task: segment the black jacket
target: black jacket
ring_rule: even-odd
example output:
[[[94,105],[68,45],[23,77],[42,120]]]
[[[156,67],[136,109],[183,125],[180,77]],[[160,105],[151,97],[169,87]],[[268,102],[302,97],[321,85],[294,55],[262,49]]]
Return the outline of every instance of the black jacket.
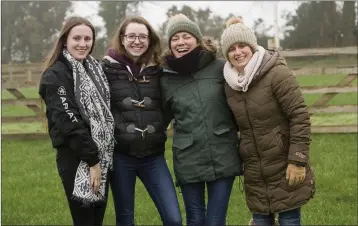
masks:
[[[48,121],[49,134],[54,148],[59,150],[66,149],[66,151],[76,152],[76,156],[81,160],[86,161],[91,167],[99,162],[98,153],[98,149],[91,136],[90,128],[81,117],[74,95],[74,82],[72,72],[72,68],[69,62],[61,55],[59,59],[48,69],[43,73],[40,82],[39,93],[46,105],[46,114]]]
[[[137,157],[144,157],[159,154],[165,152],[166,131],[167,125],[164,121],[161,106],[161,100],[159,78],[162,73],[162,69],[158,66],[150,66],[145,68],[137,75],[133,75],[124,64],[106,56],[101,63],[103,69],[107,77],[109,83],[111,94],[111,109],[115,122],[115,137],[117,142],[113,151]],[[135,101],[144,101],[142,104],[136,104]],[[147,83],[139,82],[146,79]],[[147,129],[145,132],[139,131]]]

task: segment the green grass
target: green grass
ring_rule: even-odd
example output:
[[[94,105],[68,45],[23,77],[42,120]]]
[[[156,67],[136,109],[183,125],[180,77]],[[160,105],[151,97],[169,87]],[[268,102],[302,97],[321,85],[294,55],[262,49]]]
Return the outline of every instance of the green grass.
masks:
[[[61,182],[56,169],[55,154],[48,141],[26,141],[20,142],[2,141],[2,225],[71,225],[71,219]],[[303,207],[302,220],[304,225],[357,225],[357,157],[357,136],[353,134],[344,134],[340,135],[313,135],[310,151],[310,158],[315,172],[317,188],[315,198]],[[137,180],[135,204],[135,225],[161,225],[159,214],[140,180]],[[240,192],[237,179],[234,184],[228,210],[227,225],[246,225],[251,217],[245,203],[244,194]],[[104,224],[115,225],[115,218],[112,198],[110,193]],[[168,139],[166,156],[169,167],[172,173],[172,163],[171,140]],[[185,212],[183,206],[183,201],[180,193],[178,193],[179,201],[183,218],[185,223]]]
[[[21,92],[25,97],[30,98],[39,98],[38,89],[37,87],[31,87],[29,88],[24,88],[20,89]],[[2,99],[15,99],[15,98],[11,93],[6,90],[1,90]]]
[[[311,121],[312,125],[358,125],[358,122],[357,113],[338,113],[333,115],[331,114],[315,114],[311,116]]]
[[[24,123],[6,123],[2,124],[2,133],[6,133],[7,134],[23,132],[25,131],[27,133],[38,133],[45,132],[46,130],[46,126],[45,121],[43,122]]]
[[[2,221],[3,225],[71,225],[71,219],[60,180],[56,170],[55,153],[52,149],[49,141],[2,141]],[[357,225],[357,150],[357,134],[327,135],[312,134],[311,159],[316,174],[317,192],[315,198],[304,207],[302,219],[304,225]],[[161,225],[159,214],[140,180],[137,180],[136,192],[135,221],[137,225]],[[235,182],[229,205],[227,220],[227,225],[244,225],[249,221],[250,215],[245,203],[244,194],[239,191],[238,178]],[[357,124],[357,113],[343,114],[316,114],[311,117],[313,125],[334,125]],[[297,81],[303,86],[313,85],[318,86],[335,85],[346,75],[339,75],[325,76],[318,75],[316,76],[298,76]],[[44,131],[43,122],[34,122],[32,123],[2,124],[2,133],[33,132]],[[25,115],[35,115],[30,109],[20,106],[8,106],[2,105],[2,116]],[[334,105],[351,104],[357,104],[357,92],[336,95],[329,103]],[[112,197],[110,196],[104,223],[108,225],[115,225],[115,220]],[[20,90],[27,98],[38,98],[37,88],[28,88]],[[168,140],[166,156],[172,173],[172,163],[171,140]],[[310,94],[304,96],[306,103],[310,106],[320,95]],[[178,196],[184,223],[185,221],[185,213],[181,195],[178,191]],[[2,99],[14,98],[11,94],[2,89]],[[352,83],[357,86],[357,79]]]
[[[357,103],[357,93],[346,93],[342,94],[339,94],[333,97],[328,103],[328,105],[356,105]],[[304,95],[305,103],[309,106],[310,106],[321,97],[321,94],[302,94]]]
[[[300,67],[303,68],[331,67],[342,66],[350,66],[357,65],[357,56],[355,55],[332,55],[328,56],[315,56],[293,57],[287,57],[286,60],[290,68]]]
[[[301,86],[330,86],[335,85],[337,84],[347,76],[346,74],[340,74],[336,75],[321,75],[301,76],[296,76],[296,78],[298,82]],[[356,79],[350,84],[353,86],[357,86],[357,84],[358,80]]]

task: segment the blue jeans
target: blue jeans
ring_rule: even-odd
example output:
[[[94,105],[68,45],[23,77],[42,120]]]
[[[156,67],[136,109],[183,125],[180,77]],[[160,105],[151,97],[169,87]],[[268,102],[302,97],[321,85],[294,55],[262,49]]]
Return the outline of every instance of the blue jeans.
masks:
[[[295,209],[279,213],[278,221],[280,226],[300,226],[301,224],[301,215],[300,208],[296,208],[298,209]],[[274,215],[272,214],[269,215],[253,214],[253,217],[254,225],[261,226],[270,226],[274,225]]]
[[[227,209],[232,188],[235,177],[229,177],[225,178],[221,178],[211,182],[207,182],[191,183],[182,185],[181,189],[186,211],[186,220],[188,226],[224,226],[226,223],[226,217]],[[207,185],[208,195],[208,199],[207,208],[205,208],[205,185]]]
[[[138,158],[117,153],[114,153],[113,165],[114,167],[111,177],[111,188],[113,196],[116,218],[116,225],[125,226],[130,226],[134,225],[134,207],[135,191],[136,177],[138,176],[143,183],[146,189],[154,202],[159,213],[164,226],[182,226],[182,220],[174,184],[163,154],[155,156],[151,156],[142,158]]]

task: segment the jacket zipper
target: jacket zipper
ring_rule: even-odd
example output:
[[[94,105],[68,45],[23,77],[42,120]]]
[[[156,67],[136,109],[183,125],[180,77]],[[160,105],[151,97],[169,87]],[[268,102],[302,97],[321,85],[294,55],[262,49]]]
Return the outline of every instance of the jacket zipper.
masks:
[[[245,104],[245,107],[246,113],[248,117],[248,121],[250,125],[252,132],[255,143],[255,149],[259,157],[260,167],[260,173],[262,178],[265,183],[266,193],[266,197],[268,201],[269,205],[269,213],[270,211],[270,205],[271,207],[269,196],[268,198],[268,193],[267,182],[263,174],[263,171],[261,159],[262,159],[258,149],[257,146],[257,141],[256,137],[251,121],[249,113],[247,106],[247,101],[246,96],[245,94],[244,100]]]
[[[196,82],[197,90],[200,101],[201,107],[202,110],[203,108],[203,104],[202,99],[200,95],[199,88],[199,81],[192,76],[194,81]],[[212,151],[210,151],[210,158],[213,169],[214,175],[214,179],[216,180],[218,178],[216,174],[215,165],[213,159]],[[208,127],[205,116],[203,116],[204,120],[204,124],[206,129],[205,131],[206,135],[205,137],[208,137],[207,133],[208,129]],[[212,148],[210,144],[208,144],[208,146],[209,146],[211,150]],[[191,76],[191,75],[192,74],[188,75]],[[207,142],[204,143],[207,144]]]

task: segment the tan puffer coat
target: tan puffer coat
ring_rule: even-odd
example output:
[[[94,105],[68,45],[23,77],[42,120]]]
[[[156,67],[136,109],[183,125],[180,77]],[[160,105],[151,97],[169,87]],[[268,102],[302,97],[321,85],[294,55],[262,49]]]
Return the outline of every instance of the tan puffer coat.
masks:
[[[284,60],[277,51],[266,51],[263,61],[247,92],[240,92],[233,90],[226,82],[225,89],[228,103],[233,112],[240,131],[241,140],[240,145],[240,153],[244,163],[244,180],[246,199],[247,204],[251,212],[260,214],[277,213],[297,208],[306,203],[313,197],[315,190],[315,184],[314,175],[309,163],[310,125],[310,118],[307,107],[304,102],[303,96],[295,78]],[[306,178],[302,183],[294,187],[289,186],[286,177],[286,169],[289,162],[299,162],[306,163]]]

